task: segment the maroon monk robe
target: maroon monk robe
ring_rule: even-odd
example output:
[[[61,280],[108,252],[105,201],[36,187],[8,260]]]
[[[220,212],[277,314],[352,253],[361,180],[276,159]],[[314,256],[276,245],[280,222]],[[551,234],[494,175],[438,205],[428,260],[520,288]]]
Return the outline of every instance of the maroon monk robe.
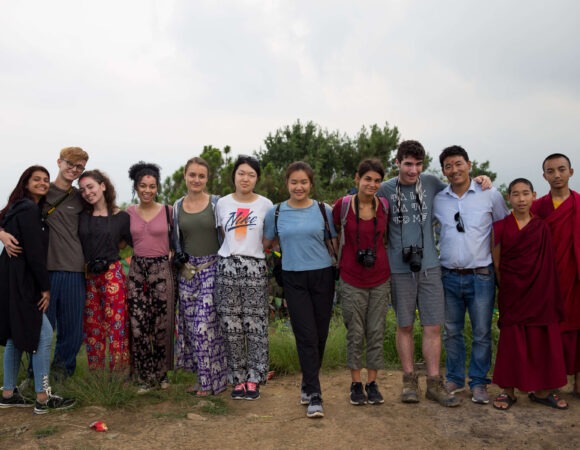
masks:
[[[561,326],[562,331],[575,330],[580,330],[580,194],[571,190],[571,195],[556,209],[554,209],[551,193],[537,200],[532,207],[532,212],[545,220],[550,228],[555,252],[560,282],[560,289],[565,299],[563,320]]]
[[[567,373],[571,375],[580,372],[580,194],[572,190],[570,195],[557,209],[554,209],[551,193],[533,203],[532,212],[545,219],[551,231],[555,252],[560,282],[560,288],[565,300],[563,320],[560,324],[566,362]]]
[[[500,335],[493,378],[493,382],[503,388],[514,387],[524,391],[530,391],[559,388],[567,383],[561,337],[559,327],[563,309],[563,301],[560,293],[550,232],[543,220],[533,217],[525,227],[520,230],[514,215],[510,215],[494,224],[494,245],[501,245],[499,294],[498,298]]]

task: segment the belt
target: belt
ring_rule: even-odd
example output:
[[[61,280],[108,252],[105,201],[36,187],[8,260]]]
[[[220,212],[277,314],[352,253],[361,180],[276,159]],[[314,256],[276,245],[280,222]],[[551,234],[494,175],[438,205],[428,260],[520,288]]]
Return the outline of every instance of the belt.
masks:
[[[214,259],[198,266],[193,265],[188,262],[184,264],[181,270],[181,275],[189,281],[198,273],[214,264],[218,259]]]
[[[487,267],[480,267],[478,268],[463,268],[461,269],[457,268],[453,269],[449,268],[445,268],[443,269],[461,275],[472,275],[476,274],[483,275],[490,275],[491,273],[490,269]]]

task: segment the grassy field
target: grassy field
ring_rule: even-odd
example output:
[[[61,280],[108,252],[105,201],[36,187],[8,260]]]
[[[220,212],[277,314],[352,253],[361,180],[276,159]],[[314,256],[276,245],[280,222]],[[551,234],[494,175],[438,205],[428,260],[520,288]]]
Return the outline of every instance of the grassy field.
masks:
[[[94,405],[112,408],[137,406],[143,402],[154,402],[170,400],[178,402],[181,390],[161,391],[153,391],[145,396],[137,396],[137,387],[129,382],[126,375],[101,371],[92,372],[88,370],[84,345],[77,358],[77,370],[74,376],[65,382],[52,384],[53,391],[63,395],[70,395],[77,398],[79,405]],[[272,321],[270,329],[270,369],[278,374],[291,374],[299,372],[300,368],[294,338],[288,318],[282,318]],[[337,306],[332,320],[324,358],[323,369],[334,369],[346,366],[346,329],[343,323],[339,308]],[[395,321],[394,312],[390,309],[387,316],[387,324],[384,345],[385,362],[388,368],[400,368],[395,341]],[[169,373],[171,384],[187,386],[195,383],[195,375],[180,370]],[[421,329],[416,321],[415,328],[416,361],[421,362]],[[216,412],[223,412],[225,406],[220,398],[211,398]],[[498,335],[496,313],[493,326],[494,358]],[[467,351],[470,351],[471,328],[468,320],[466,320]],[[23,357],[19,379],[24,381],[27,358]],[[32,386],[27,386],[23,392],[32,399],[35,395]],[[443,367],[445,356],[443,352],[441,360]],[[2,346],[0,353],[3,357],[4,348]],[[3,366],[0,370],[0,375],[3,375]],[[167,397],[175,394],[175,398]]]

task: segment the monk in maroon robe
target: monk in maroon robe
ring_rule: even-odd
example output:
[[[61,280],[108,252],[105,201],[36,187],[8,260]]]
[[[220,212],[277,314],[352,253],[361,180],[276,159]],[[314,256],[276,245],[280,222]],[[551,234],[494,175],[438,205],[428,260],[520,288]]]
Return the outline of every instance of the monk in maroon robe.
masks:
[[[566,364],[567,375],[575,375],[575,381],[573,391],[575,396],[580,397],[580,194],[570,189],[568,185],[568,180],[573,174],[569,159],[563,155],[556,154],[548,156],[543,164],[544,176],[550,185],[550,193],[536,201],[532,207],[532,213],[544,219],[550,228],[555,251],[560,288],[564,301],[564,310],[563,319],[560,324]]]
[[[563,311],[563,300],[560,292],[553,247],[549,228],[541,219],[528,213],[534,197],[533,188],[529,181],[521,179],[510,183],[510,201],[514,209],[512,214],[494,224],[493,244],[494,248],[494,262],[499,282],[499,294],[498,298],[500,334],[493,378],[493,382],[505,390],[493,404],[498,409],[508,409],[516,400],[514,388],[530,393],[531,400],[560,409],[566,409],[568,404],[549,391],[566,385],[567,381],[559,324]],[[513,196],[527,195],[527,199],[519,200]]]

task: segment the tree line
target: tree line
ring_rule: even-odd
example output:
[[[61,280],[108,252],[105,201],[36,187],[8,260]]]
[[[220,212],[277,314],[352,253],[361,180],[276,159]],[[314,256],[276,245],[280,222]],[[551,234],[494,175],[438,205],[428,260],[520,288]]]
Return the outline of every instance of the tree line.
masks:
[[[285,183],[285,170],[290,163],[301,160],[310,164],[315,172],[315,183],[313,197],[330,202],[345,194],[354,187],[354,176],[360,162],[367,158],[376,157],[385,165],[386,180],[397,174],[395,162],[396,150],[400,140],[400,134],[397,127],[391,127],[387,122],[382,126],[374,124],[369,127],[363,126],[353,137],[339,131],[329,131],[310,121],[303,123],[299,119],[293,124],[276,130],[265,138],[264,147],[251,153],[261,161],[262,170],[261,179],[257,187],[257,192],[277,203],[288,198]],[[231,175],[237,154],[233,156],[231,146],[225,146],[222,150],[207,144],[199,155],[207,161],[210,167],[210,175],[208,183],[208,192],[225,196],[233,191]],[[162,186],[161,201],[167,204],[171,204],[187,192],[183,175],[184,165],[163,181]],[[472,175],[487,174],[493,182],[498,175],[489,169],[489,160],[482,163],[472,160]],[[424,170],[429,170],[432,160],[431,156],[427,155],[424,165]],[[441,172],[436,169],[435,173],[441,176]]]

